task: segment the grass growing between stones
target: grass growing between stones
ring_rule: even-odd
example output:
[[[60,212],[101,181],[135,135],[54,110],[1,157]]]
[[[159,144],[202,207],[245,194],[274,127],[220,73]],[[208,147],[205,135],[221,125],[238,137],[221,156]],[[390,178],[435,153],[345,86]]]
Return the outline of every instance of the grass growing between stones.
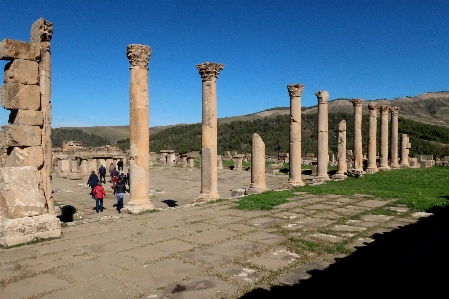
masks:
[[[434,206],[439,206],[443,207],[449,204],[449,169],[442,167],[433,167],[425,169],[401,169],[377,173],[372,175],[367,175],[357,178],[348,178],[342,181],[330,181],[325,184],[316,186],[306,186],[294,189],[314,194],[336,194],[343,195],[364,194],[373,195],[377,197],[386,199],[395,198],[399,199],[396,203],[403,204],[415,211],[424,211],[429,209]]]
[[[238,202],[238,206],[236,206],[237,209],[246,210],[271,210],[275,206],[288,202],[287,198],[293,197],[292,192],[293,191],[288,190],[277,192],[269,191],[258,194],[250,195],[243,198]]]

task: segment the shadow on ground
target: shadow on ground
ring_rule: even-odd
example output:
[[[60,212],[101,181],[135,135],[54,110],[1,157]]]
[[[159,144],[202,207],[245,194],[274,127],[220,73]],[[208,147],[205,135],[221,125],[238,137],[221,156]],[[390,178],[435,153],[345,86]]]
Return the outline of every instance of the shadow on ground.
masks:
[[[176,200],[169,199],[161,201],[162,202],[166,204],[167,204],[168,207],[174,207],[178,206],[177,202]]]
[[[252,298],[308,298],[305,296],[313,296],[319,299],[328,296],[347,298],[383,296],[389,298],[396,296],[400,298],[416,298],[418,294],[431,298],[438,295],[444,297],[449,295],[442,295],[447,292],[449,263],[449,207],[443,208],[436,207],[429,210],[435,215],[420,219],[417,223],[407,225],[386,233],[373,235],[373,242],[364,247],[360,247],[349,256],[339,259],[333,264],[323,270],[312,270],[307,273],[311,275],[310,279],[300,280],[299,276],[295,277],[293,285],[280,286],[274,287],[269,290],[257,289],[240,297],[245,299]]]

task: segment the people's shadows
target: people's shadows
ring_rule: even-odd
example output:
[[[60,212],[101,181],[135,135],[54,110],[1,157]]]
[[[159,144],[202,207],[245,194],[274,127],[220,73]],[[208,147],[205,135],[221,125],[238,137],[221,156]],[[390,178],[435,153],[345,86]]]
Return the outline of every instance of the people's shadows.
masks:
[[[167,199],[167,200],[160,201],[162,202],[166,204],[167,204],[168,207],[174,207],[178,206],[176,202],[178,201],[176,201],[171,199]]]
[[[415,298],[419,295],[424,295],[429,298],[440,296],[447,292],[448,276],[446,272],[449,267],[449,207],[444,208],[433,208],[429,211],[435,215],[425,218],[421,218],[417,223],[404,225],[389,232],[373,234],[374,241],[363,247],[358,247],[356,251],[346,257],[337,260],[326,269],[308,271],[310,278],[301,281],[301,275],[294,276],[293,286],[275,286],[269,290],[258,288],[240,297],[245,299],[252,298],[308,298],[306,297],[322,298],[326,296],[350,298],[372,297],[376,296],[390,298],[394,296],[401,298]]]
[[[64,222],[73,222],[73,215],[77,212],[76,208],[70,205],[65,205],[60,208],[61,210],[61,215],[56,217],[61,221]]]

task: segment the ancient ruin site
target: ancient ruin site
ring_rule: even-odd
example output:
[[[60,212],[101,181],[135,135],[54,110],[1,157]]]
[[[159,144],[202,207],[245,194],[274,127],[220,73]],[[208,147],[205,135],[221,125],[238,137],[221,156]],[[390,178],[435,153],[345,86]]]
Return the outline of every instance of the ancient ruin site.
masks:
[[[191,67],[201,105],[201,149],[180,152],[176,147],[154,151],[150,143],[150,76],[153,51],[150,45],[135,43],[121,49],[128,66],[117,71],[129,74],[129,144],[125,151],[115,143],[93,146],[84,145],[82,140],[67,139],[60,144],[52,144],[52,85],[58,73],[52,72],[52,40],[59,25],[42,17],[31,24],[30,41],[16,40],[14,36],[0,36],[0,59],[6,61],[1,89],[1,105],[10,112],[8,122],[0,130],[0,298],[197,298],[294,298],[335,295],[343,297],[378,296],[412,296],[422,292],[428,296],[442,292],[447,275],[439,271],[449,264],[446,254],[448,248],[447,175],[449,156],[440,157],[433,154],[411,154],[415,143],[401,126],[401,108],[386,101],[368,101],[358,97],[345,100],[345,105],[351,108],[350,117],[338,119],[338,125],[330,128],[331,91],[306,89],[307,82],[285,82],[281,97],[289,102],[288,149],[274,154],[267,150],[265,130],[250,132],[250,150],[233,149],[220,151],[219,121],[220,77],[227,72],[227,64],[200,61]],[[313,124],[316,152],[304,151],[304,110],[303,97],[306,92],[314,96],[316,120]],[[364,130],[363,114],[368,115],[368,130]],[[334,151],[329,142],[337,144]],[[270,117],[268,109],[263,116]]]

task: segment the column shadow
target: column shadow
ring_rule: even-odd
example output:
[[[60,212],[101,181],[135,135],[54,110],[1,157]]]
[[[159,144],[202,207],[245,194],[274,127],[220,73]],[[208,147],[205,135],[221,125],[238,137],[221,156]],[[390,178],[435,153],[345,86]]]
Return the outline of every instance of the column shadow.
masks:
[[[312,270],[307,272],[312,276],[305,280],[295,279],[295,285],[275,286],[268,290],[260,288],[245,294],[240,298],[305,298],[309,296],[320,298],[327,296],[347,298],[355,298],[381,296],[388,298],[395,296],[399,298],[415,298],[419,295],[424,295],[429,298],[436,297],[445,297],[449,278],[447,272],[449,268],[449,206],[444,208],[435,207],[428,211],[435,215],[425,218],[421,218],[417,223],[409,224],[389,232],[373,235],[374,241],[363,247],[358,247],[356,251],[349,256],[339,259],[328,267],[322,270]]]
[[[174,207],[178,206],[177,203],[177,201],[171,199],[167,199],[167,200],[160,201],[162,202],[166,204],[167,204],[168,207]]]

